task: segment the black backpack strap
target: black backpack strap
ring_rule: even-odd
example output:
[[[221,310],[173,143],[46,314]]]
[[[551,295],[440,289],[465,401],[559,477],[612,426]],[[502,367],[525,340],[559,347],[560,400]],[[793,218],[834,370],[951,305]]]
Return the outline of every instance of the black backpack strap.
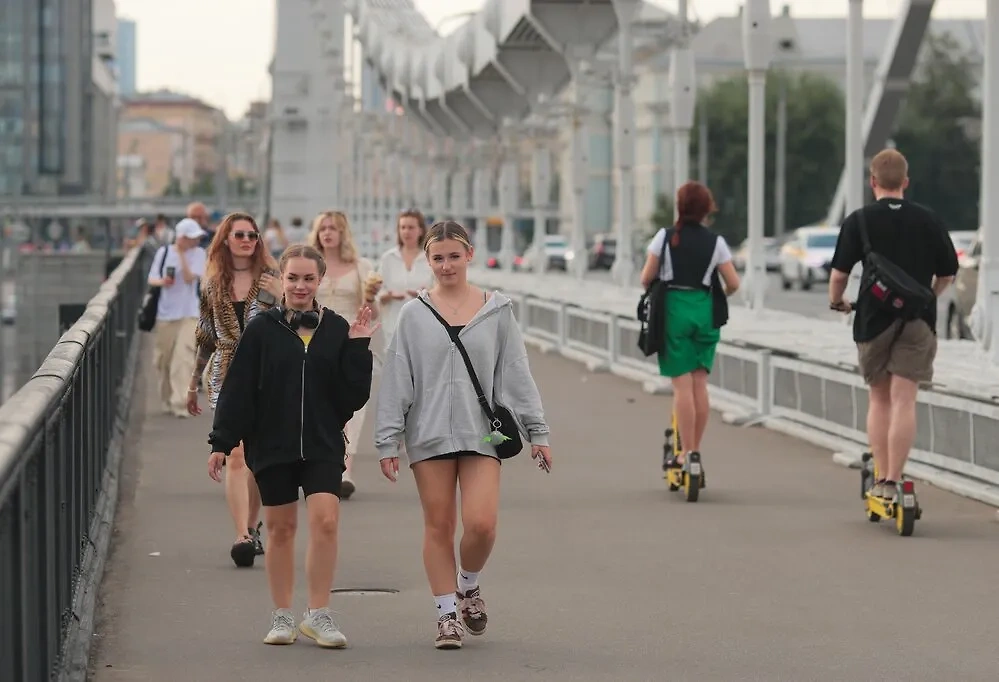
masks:
[[[869,255],[872,250],[868,234],[866,228],[865,207],[861,207],[857,212],[859,230],[862,243],[863,251],[865,257]]]
[[[161,265],[159,269],[159,278],[162,279],[164,273],[165,265],[165,261],[168,254],[169,245],[164,245],[159,249],[163,251],[163,258],[161,261]]]
[[[496,417],[484,394],[484,392],[478,379],[466,350],[459,338],[455,335],[453,339],[461,355],[472,383],[477,395],[477,399],[486,415],[493,429],[499,429],[502,424]],[[446,330],[449,331],[449,326],[447,322],[434,307],[421,297],[419,299],[434,315]]]

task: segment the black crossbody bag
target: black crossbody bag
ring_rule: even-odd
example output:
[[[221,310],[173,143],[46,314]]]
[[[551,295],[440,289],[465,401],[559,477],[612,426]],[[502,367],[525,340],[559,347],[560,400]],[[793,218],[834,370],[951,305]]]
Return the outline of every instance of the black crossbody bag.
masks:
[[[665,233],[659,261],[659,270],[655,278],[640,298],[635,316],[641,323],[638,340],[638,346],[645,356],[650,356],[662,351],[664,347],[665,333],[665,298],[667,290],[667,284],[660,277],[667,251],[667,246],[672,235],[673,228],[667,228]]]
[[[159,286],[149,286],[137,315],[137,322],[139,330],[147,332],[152,331],[155,327],[158,310],[158,305],[162,288]],[[159,277],[162,279],[164,271],[165,261],[169,251],[169,245],[165,245],[160,248],[164,251],[163,259],[159,269]]]
[[[510,410],[497,403],[495,407],[491,407],[485,395],[466,350],[461,341],[455,334],[454,341],[461,355],[476,393],[477,399],[487,418],[491,428],[506,437],[502,442],[494,445],[497,455],[501,459],[509,459],[519,454],[523,449],[523,441],[517,424]],[[431,304],[421,298],[419,300],[431,311],[448,333],[449,327],[447,322]]]

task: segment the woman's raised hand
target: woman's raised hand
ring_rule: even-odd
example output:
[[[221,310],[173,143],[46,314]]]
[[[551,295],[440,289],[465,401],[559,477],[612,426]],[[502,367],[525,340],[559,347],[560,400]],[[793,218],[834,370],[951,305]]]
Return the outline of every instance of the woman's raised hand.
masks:
[[[373,310],[370,306],[364,305],[358,312],[355,321],[351,324],[348,334],[349,338],[369,338],[381,327],[380,323],[376,323],[372,325]]]

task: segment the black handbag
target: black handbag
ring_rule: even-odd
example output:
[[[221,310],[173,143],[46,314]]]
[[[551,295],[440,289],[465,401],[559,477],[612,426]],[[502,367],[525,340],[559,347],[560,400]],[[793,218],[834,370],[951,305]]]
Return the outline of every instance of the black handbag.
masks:
[[[929,307],[935,303],[935,295],[931,289],[921,284],[901,268],[880,254],[872,251],[865,223],[864,208],[858,212],[859,226],[865,262],[859,291],[861,295],[866,294],[877,307],[897,318],[907,321],[915,320]]]
[[[663,350],[665,329],[665,300],[667,285],[658,274],[640,298],[635,316],[641,323],[638,341],[638,346],[645,356],[650,356]],[[660,273],[666,256],[667,245],[672,234],[672,228],[668,228],[665,233],[659,261]]]
[[[137,316],[138,328],[142,331],[148,332],[153,330],[155,326],[161,290],[160,286],[150,286],[145,295]],[[161,248],[164,252],[159,271],[159,277],[162,279],[166,259],[169,247],[165,245]],[[157,257],[160,251],[157,251]]]
[[[497,403],[494,408],[490,406],[475,372],[466,350],[456,334],[453,339],[461,355],[476,393],[477,399],[487,418],[491,428],[505,437],[502,443],[494,444],[497,455],[500,459],[509,459],[519,454],[523,449],[523,441],[517,424],[510,410]],[[429,309],[450,334],[450,329],[446,320],[440,315],[438,311],[425,300],[421,298],[419,300]]]

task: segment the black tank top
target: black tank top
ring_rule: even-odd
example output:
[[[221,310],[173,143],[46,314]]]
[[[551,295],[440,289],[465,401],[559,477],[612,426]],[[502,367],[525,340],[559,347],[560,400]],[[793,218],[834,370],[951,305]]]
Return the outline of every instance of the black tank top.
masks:
[[[718,237],[709,229],[697,223],[685,223],[679,231],[679,243],[676,247],[670,244],[669,249],[670,262],[672,270],[672,278],[667,281],[670,288],[677,288],[710,291],[713,271],[717,266],[715,259]],[[667,231],[667,238],[672,236],[675,228]]]

